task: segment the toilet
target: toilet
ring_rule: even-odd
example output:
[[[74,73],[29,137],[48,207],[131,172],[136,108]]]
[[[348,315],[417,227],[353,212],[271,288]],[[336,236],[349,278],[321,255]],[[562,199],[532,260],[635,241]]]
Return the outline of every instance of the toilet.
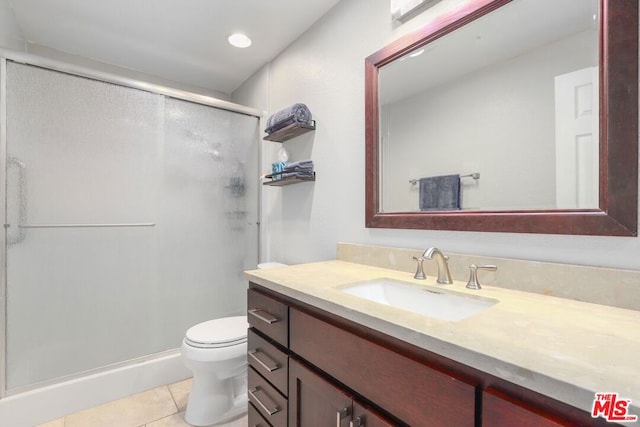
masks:
[[[200,323],[188,329],[182,343],[181,352],[184,363],[193,373],[193,382],[186,409],[185,421],[194,426],[206,426],[226,422],[238,417],[247,412],[247,331],[248,325],[246,316],[236,316],[212,320]]]
[[[181,346],[181,353],[184,364],[193,372],[193,382],[185,414],[185,421],[194,426],[205,426],[227,422],[247,412],[247,334],[248,324],[246,316],[235,316],[206,321],[189,328],[186,333]],[[258,264],[259,269],[282,267],[287,265],[274,262]]]

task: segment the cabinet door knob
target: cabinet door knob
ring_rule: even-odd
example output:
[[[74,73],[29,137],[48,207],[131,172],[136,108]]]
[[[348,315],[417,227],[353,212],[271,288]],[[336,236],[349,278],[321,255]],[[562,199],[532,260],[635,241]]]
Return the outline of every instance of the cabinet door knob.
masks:
[[[349,415],[350,411],[349,408],[345,407],[337,411],[336,426],[337,427],[341,427],[341,420]]]
[[[350,422],[350,427],[365,427],[365,422],[364,417],[356,417],[355,419]]]

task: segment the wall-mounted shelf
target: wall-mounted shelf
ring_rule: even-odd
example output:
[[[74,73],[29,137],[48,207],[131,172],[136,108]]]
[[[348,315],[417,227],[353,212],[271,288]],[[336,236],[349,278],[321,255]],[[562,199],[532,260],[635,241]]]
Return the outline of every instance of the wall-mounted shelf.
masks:
[[[263,183],[263,185],[272,186],[284,186],[304,182],[308,182],[315,181],[316,174],[314,171],[312,177],[299,177],[293,176],[275,180],[270,180]],[[266,178],[270,178],[274,175],[267,175]]]
[[[312,120],[308,123],[295,123],[287,126],[264,137],[263,139],[266,140],[281,143],[316,129],[316,124],[315,120]],[[270,186],[285,186],[298,183],[315,181],[316,175],[315,171],[311,176],[291,176],[280,179],[272,179],[275,177],[283,173],[282,171],[278,173],[270,174],[265,176],[268,180],[262,183],[263,185]]]
[[[311,120],[309,124],[297,123],[292,124],[287,126],[262,138],[265,140],[276,142],[283,142],[298,136],[316,129],[315,120]]]

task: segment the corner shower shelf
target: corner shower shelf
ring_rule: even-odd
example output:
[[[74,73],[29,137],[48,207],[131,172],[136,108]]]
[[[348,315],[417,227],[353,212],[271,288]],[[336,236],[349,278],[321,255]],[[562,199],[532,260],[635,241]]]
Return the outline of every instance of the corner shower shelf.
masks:
[[[284,186],[304,182],[308,182],[315,181],[316,174],[314,171],[312,177],[290,177],[274,180],[272,179],[263,183],[263,185],[270,186]],[[265,178],[272,178],[276,174],[265,175]]]
[[[316,129],[315,123],[316,124],[315,120],[311,120],[308,124],[299,123],[295,123],[287,126],[262,138],[265,140],[276,142],[283,142],[298,136]]]

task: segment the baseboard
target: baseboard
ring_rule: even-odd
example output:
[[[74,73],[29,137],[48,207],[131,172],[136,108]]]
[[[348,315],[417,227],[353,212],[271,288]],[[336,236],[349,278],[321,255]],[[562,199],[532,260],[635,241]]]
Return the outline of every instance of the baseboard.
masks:
[[[173,352],[165,353],[157,358],[136,362],[120,367],[10,396],[0,400],[0,426],[29,427],[65,416],[92,407],[161,386],[177,382],[189,378],[192,373],[183,365],[178,349]]]

